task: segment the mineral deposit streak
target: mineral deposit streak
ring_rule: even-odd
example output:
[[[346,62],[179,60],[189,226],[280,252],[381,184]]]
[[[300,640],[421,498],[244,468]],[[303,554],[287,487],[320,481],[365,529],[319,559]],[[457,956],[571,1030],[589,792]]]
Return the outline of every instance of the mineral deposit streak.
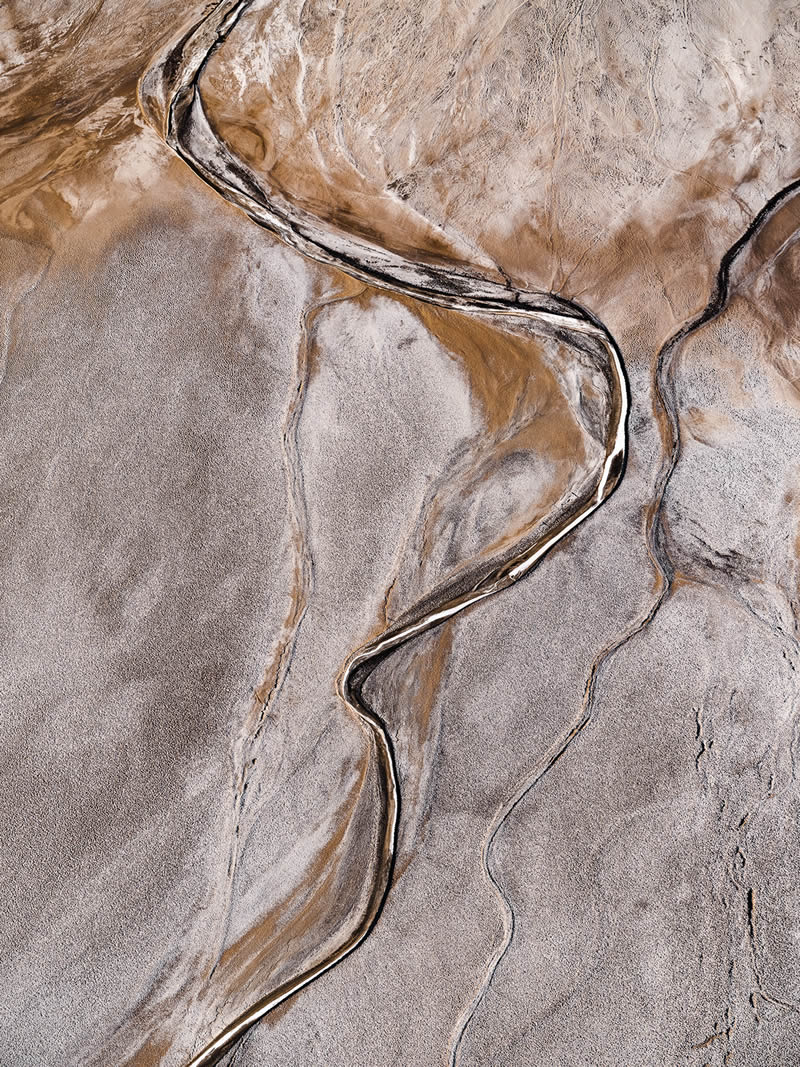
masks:
[[[365,701],[362,688],[373,669],[391,651],[510,586],[534,570],[547,553],[589,517],[610,496],[622,477],[626,453],[626,426],[629,403],[627,383],[620,352],[608,330],[580,305],[548,292],[526,292],[444,266],[416,263],[334,228],[281,197],[274,196],[219,140],[205,115],[197,83],[207,61],[232,30],[252,0],[224,1],[157,59],[138,85],[142,110],[171,148],[209,185],[256,222],[310,258],[335,267],[375,287],[459,311],[528,319],[540,329],[596,346],[601,354],[610,397],[604,457],[588,490],[535,540],[522,538],[516,553],[471,585],[445,588],[432,603],[429,596],[348,658],[338,678],[338,695],[370,736],[376,756],[381,799],[379,849],[366,904],[355,926],[328,957],[272,990],[236,1018],[190,1061],[188,1067],[211,1067],[258,1020],[340,962],[364,941],[378,918],[389,889],[395,857],[400,800],[396,766],[391,740],[384,723]]]

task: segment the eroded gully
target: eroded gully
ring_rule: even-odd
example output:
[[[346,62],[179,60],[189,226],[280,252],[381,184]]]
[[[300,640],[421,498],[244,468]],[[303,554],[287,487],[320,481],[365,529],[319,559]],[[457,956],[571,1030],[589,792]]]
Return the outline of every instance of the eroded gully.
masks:
[[[380,799],[378,848],[365,905],[355,925],[326,958],[268,992],[222,1029],[186,1067],[211,1067],[257,1021],[339,963],[363,943],[378,918],[390,887],[395,858],[400,807],[397,769],[391,740],[385,724],[364,699],[364,685],[376,665],[394,650],[521,580],[559,543],[594,513],[617,487],[624,471],[629,394],[621,354],[610,332],[586,309],[553,293],[517,290],[445,267],[414,263],[351,235],[336,231],[292,203],[273,201],[258,179],[219,141],[203,109],[197,83],[210,56],[229,35],[251,0],[226,0],[159,57],[140,81],[139,97],[144,114],[168,144],[204,182],[257,223],[309,258],[330,265],[372,286],[460,312],[528,320],[537,329],[591,350],[606,380],[609,397],[602,459],[579,495],[537,534],[532,530],[487,573],[458,580],[423,598],[370,642],[353,652],[344,664],[337,681],[339,697],[369,735],[377,767]],[[505,934],[477,994],[456,1028],[448,1055],[455,1064],[462,1036],[513,935],[513,912],[490,868],[490,849],[503,822],[533,784],[552,766],[589,719],[586,699],[580,719],[497,814],[484,842],[482,866],[503,910]]]

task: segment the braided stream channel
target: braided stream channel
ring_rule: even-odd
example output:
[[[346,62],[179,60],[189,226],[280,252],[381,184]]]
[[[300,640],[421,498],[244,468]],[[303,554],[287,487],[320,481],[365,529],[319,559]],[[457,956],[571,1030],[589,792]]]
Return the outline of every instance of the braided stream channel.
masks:
[[[205,112],[197,84],[211,55],[230,34],[252,0],[223,0],[200,23],[186,29],[180,40],[157,57],[139,84],[139,100],[144,114],[172,150],[212,189],[290,246],[314,260],[332,266],[373,287],[460,312],[524,321],[588,355],[605,379],[608,395],[606,424],[602,428],[604,455],[567,509],[531,530],[486,571],[463,575],[429,594],[346,660],[337,680],[338,695],[370,737],[378,771],[380,807],[372,881],[357,923],[326,958],[269,991],[223,1028],[186,1067],[212,1067],[253,1024],[332,968],[362,944],[377,921],[391,885],[400,816],[400,794],[393,745],[385,724],[364,698],[364,684],[377,665],[394,650],[521,580],[535,569],[545,556],[604,503],[617,486],[624,472],[629,394],[622,358],[612,335],[592,314],[578,304],[546,291],[530,292],[486,280],[446,266],[417,263],[355,236],[336,230],[283,197],[270,195],[260,178],[235,157],[215,133]]]

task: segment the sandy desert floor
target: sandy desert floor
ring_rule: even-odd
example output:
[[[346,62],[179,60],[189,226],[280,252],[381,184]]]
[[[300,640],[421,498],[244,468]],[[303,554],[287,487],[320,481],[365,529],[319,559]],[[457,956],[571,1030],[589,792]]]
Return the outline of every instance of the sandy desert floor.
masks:
[[[309,1067],[790,1067],[800,1061],[800,243],[800,11],[787,0],[436,2],[246,0],[168,5],[160,0],[10,0],[0,11],[0,683],[2,853],[0,1063],[5,1067]]]

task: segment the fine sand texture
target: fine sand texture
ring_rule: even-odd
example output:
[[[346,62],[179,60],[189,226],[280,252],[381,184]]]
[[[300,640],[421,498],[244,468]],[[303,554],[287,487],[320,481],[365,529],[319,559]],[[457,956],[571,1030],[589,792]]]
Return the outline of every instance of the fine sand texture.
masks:
[[[790,0],[624,2],[184,0],[9,0],[0,16],[0,1061],[15,1067],[789,1067],[800,1061],[800,15]]]

